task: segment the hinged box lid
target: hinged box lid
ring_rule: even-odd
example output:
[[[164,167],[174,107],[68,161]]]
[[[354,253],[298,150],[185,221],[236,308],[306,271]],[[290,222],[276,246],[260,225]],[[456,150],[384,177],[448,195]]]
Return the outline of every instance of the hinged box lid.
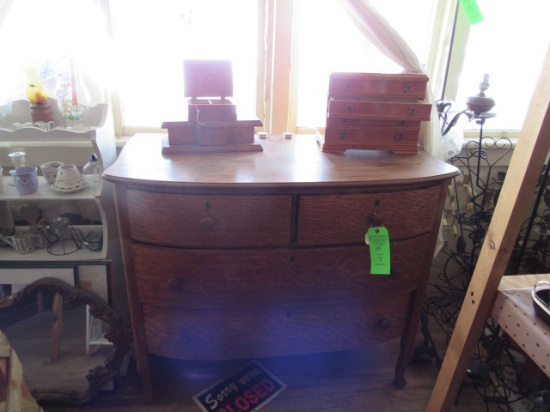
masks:
[[[219,98],[223,99],[233,96],[232,63],[230,60],[185,60],[183,64],[184,76],[184,88],[185,96],[194,100],[200,98]]]

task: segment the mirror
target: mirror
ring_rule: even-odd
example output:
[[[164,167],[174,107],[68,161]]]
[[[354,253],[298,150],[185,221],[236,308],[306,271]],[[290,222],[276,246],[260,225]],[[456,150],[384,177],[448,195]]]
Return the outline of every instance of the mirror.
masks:
[[[26,286],[18,292],[0,299],[0,329],[7,337],[23,365],[23,377],[35,399],[40,403],[52,403],[68,405],[81,405],[90,401],[103,389],[109,389],[118,375],[124,360],[128,356],[132,341],[131,327],[106,303],[96,295],[85,290],[73,287],[59,279],[51,278],[42,278]],[[94,340],[89,341],[88,336],[95,336]]]

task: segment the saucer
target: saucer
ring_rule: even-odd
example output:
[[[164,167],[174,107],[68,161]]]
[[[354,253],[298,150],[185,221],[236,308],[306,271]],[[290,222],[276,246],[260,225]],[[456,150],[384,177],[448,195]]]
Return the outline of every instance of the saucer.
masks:
[[[62,193],[72,193],[77,192],[81,190],[85,187],[85,182],[81,182],[83,183],[79,186],[73,188],[65,189],[56,187],[55,183],[50,186],[53,190]]]

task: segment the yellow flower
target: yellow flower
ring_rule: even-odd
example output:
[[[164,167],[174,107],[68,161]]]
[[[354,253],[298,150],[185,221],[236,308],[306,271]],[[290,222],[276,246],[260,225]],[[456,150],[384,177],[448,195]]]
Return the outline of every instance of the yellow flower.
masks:
[[[33,105],[42,105],[46,103],[47,95],[43,85],[40,81],[34,81],[28,83],[26,89],[26,95]]]

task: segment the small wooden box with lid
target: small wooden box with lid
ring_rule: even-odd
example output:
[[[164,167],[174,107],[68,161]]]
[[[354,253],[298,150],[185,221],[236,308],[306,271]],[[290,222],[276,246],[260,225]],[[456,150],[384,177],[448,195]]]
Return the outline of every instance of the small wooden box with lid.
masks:
[[[416,154],[418,150],[418,139],[421,121],[430,121],[431,105],[424,100],[428,78],[423,74],[339,73],[331,73],[329,86],[326,129],[322,146],[324,152],[340,153],[349,149],[372,150],[387,150],[397,154]]]
[[[181,121],[164,122],[161,127],[168,130],[168,138],[163,147],[163,153],[193,153],[216,152],[249,151],[262,151],[262,146],[254,142],[254,128],[262,126],[261,121],[253,117],[245,118],[238,116],[236,105],[228,98],[233,96],[232,67],[231,61],[223,60],[186,60],[184,64],[185,97],[187,97],[187,112]]]

